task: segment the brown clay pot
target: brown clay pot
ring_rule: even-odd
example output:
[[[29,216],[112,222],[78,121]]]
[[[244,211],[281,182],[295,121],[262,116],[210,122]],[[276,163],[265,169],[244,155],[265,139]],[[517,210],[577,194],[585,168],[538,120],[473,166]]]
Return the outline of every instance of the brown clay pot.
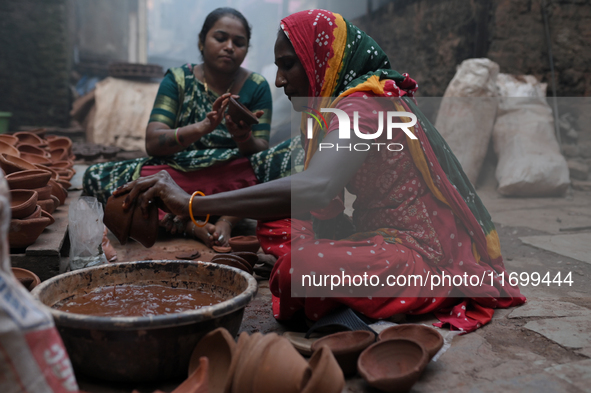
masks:
[[[52,186],[51,194],[58,198],[59,201],[61,206],[67,197],[67,192],[64,192],[64,189],[62,185],[56,181],[52,179],[51,178],[47,184]]]
[[[360,356],[358,360],[358,369],[359,373],[371,386],[386,392],[397,393],[401,393],[408,392],[420,377],[429,360],[429,356],[427,350],[420,344],[415,341],[407,339],[392,339],[375,343],[366,349]]]
[[[41,156],[34,154],[30,154],[21,152],[21,154],[20,158],[32,164],[48,165],[51,164],[51,160],[43,156]]]
[[[103,222],[114,234],[122,245],[125,245],[128,241],[131,224],[134,211],[133,206],[126,210],[123,209],[123,203],[127,195],[126,193],[117,197],[111,196],[107,201],[104,214]]]
[[[4,154],[0,154],[0,166],[5,174],[9,174],[20,171],[39,169],[32,164],[18,157],[8,155]]]
[[[157,239],[158,231],[158,210],[153,204],[149,205],[148,212],[148,218],[147,220],[143,217],[141,209],[139,204],[136,204],[133,214],[129,233],[129,237],[143,245],[144,247],[149,248],[153,246]]]
[[[24,153],[29,154],[41,156],[46,158],[50,158],[51,157],[49,153],[45,150],[37,146],[28,144],[19,144],[17,148],[18,149],[20,153]]]
[[[53,224],[55,221],[54,217],[51,214],[44,210],[41,210],[41,215],[42,217],[46,217],[50,219],[50,224],[49,222],[48,226]]]
[[[303,393],[315,393],[319,392],[324,393],[340,393],[344,387],[345,381],[343,373],[329,348],[325,346],[322,346],[313,354],[308,363],[311,370],[311,376],[308,382],[301,391]]]
[[[13,135],[5,134],[0,134],[0,141],[1,141],[13,146],[16,146],[19,141],[19,139]]]
[[[56,182],[60,184],[67,193],[67,190],[71,188],[72,186],[72,185],[69,181],[60,179],[59,178]]]
[[[28,270],[22,268],[12,267],[12,272],[18,281],[30,291],[40,284],[41,282],[40,278],[34,273]]]
[[[347,331],[335,333],[318,339],[311,348],[314,352],[324,345],[329,347],[342,370],[345,375],[353,375],[357,370],[357,360],[362,351],[375,341],[375,334],[369,331],[361,330],[357,331]]]
[[[239,252],[243,251],[256,253],[260,247],[260,244],[256,236],[237,236],[229,239],[230,246],[234,252]]]
[[[22,219],[25,220],[42,217],[41,216],[42,214],[42,210],[38,203],[35,209],[32,214]]]
[[[242,355],[236,370],[232,384],[232,393],[259,393],[254,390],[254,381],[262,354],[265,348],[278,338],[277,334],[273,333],[263,335],[259,333],[254,333],[250,338],[249,345],[245,347]]]
[[[38,200],[50,199],[52,190],[52,185],[48,184],[47,185],[39,188],[34,189],[38,194]]]
[[[252,267],[258,262],[258,256],[256,253],[248,252],[235,252],[231,255],[235,255],[243,259]]]
[[[206,357],[209,361],[209,370],[208,374],[209,388],[209,393],[223,393],[231,384],[231,377],[228,373],[236,344],[233,338],[225,328],[218,328],[204,336],[199,342],[192,353],[189,365],[189,376],[200,366],[200,359]]]
[[[398,338],[403,339],[410,339],[419,343],[425,347],[429,355],[429,360],[434,357],[437,352],[441,349],[444,343],[443,338],[439,332],[434,329],[427,326],[414,324],[402,324],[387,328],[380,333],[377,340],[381,341]]]
[[[172,393],[209,393],[214,391],[210,389],[210,383],[208,375],[211,374],[213,366],[209,366],[210,360],[206,357],[201,357],[198,361],[197,367],[195,369],[184,382],[175,389]]]
[[[226,265],[238,268],[252,274],[253,270],[249,263],[245,260],[237,255],[229,254],[218,254],[213,257],[211,261],[212,262]]]
[[[231,97],[230,97],[228,109],[228,113],[235,124],[240,125],[240,121],[244,121],[245,125],[251,126],[259,123],[258,118],[247,108],[243,104]]]
[[[10,190],[11,198],[11,211],[13,219],[22,219],[31,215],[35,210],[37,206],[38,195],[36,191],[30,190]]]
[[[29,132],[18,132],[14,134],[13,135],[19,139],[18,144],[28,144],[36,146],[45,146],[46,142],[37,135],[33,133]]]
[[[47,212],[51,214],[55,211],[56,207],[55,203],[53,199],[49,198],[50,199],[42,200],[38,200],[37,203],[41,208],[42,210]]]
[[[53,210],[55,211],[62,203],[61,202],[56,196],[52,195],[51,196],[52,201],[53,199],[54,206]],[[52,213],[54,212],[49,212]]]
[[[13,156],[18,157],[20,157],[20,151],[15,147],[14,146],[3,141],[0,141],[0,153],[2,153]]]
[[[70,181],[69,180],[73,177],[74,173],[72,170],[67,169],[61,170],[62,169],[56,171],[60,175],[60,179],[66,180]]]
[[[218,246],[214,245],[213,247],[212,245],[212,249],[218,253],[228,253],[232,251],[231,247],[227,246]]]
[[[48,171],[36,169],[34,170],[27,170],[13,173],[6,176],[7,181],[10,189],[34,189],[43,187],[47,185],[51,177],[51,173]]]
[[[57,138],[53,138],[47,142],[49,147],[49,151],[54,150],[60,148],[64,148],[68,153],[68,155],[71,154],[72,142],[69,138],[65,137],[55,137]]]
[[[39,236],[50,223],[50,219],[46,217],[37,218],[28,220],[23,220],[15,219],[11,220],[9,234],[9,243],[11,248],[22,248],[27,247],[35,242]]]
[[[56,180],[59,178],[59,174],[53,169],[47,166],[43,165],[35,164],[36,169],[40,169],[42,170],[49,171],[51,174],[51,179]]]
[[[307,384],[311,376],[311,371],[306,361],[295,349],[288,340],[282,337],[279,337],[266,347],[263,352],[257,368],[253,386],[254,392],[261,393],[273,393],[277,392],[292,393],[299,393],[303,387]]]
[[[65,160],[54,161],[51,165],[52,168],[56,170],[60,170],[71,169],[73,168],[73,162],[68,160],[69,159],[63,159]]]
[[[55,163],[58,162],[63,162],[61,161],[67,162],[67,161],[69,157],[69,153],[66,148],[65,148],[59,147],[61,148],[57,148],[50,150],[51,161]]]
[[[232,360],[228,372],[229,382],[226,386],[224,393],[231,393],[235,373],[238,365],[242,355],[243,357],[244,350],[250,340],[250,335],[246,332],[242,332],[239,336],[235,347],[234,347]]]

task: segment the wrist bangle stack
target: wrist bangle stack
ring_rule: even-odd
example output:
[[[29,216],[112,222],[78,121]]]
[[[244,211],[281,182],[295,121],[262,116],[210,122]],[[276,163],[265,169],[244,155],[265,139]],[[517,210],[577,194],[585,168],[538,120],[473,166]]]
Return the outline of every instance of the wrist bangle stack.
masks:
[[[238,138],[233,136],[233,140],[237,143],[242,143],[248,141],[252,136],[252,131],[249,131],[248,133]]]
[[[174,136],[176,141],[179,146],[184,147],[180,141],[178,137],[178,131],[180,127],[178,128],[174,131]]]
[[[205,220],[203,224],[202,225],[198,224],[194,217],[193,212],[193,200],[196,195],[205,196],[204,192],[199,191],[195,191],[192,195],[189,202],[189,209],[190,217],[192,221],[196,227],[204,227],[207,223],[209,219],[210,215],[208,213]]]

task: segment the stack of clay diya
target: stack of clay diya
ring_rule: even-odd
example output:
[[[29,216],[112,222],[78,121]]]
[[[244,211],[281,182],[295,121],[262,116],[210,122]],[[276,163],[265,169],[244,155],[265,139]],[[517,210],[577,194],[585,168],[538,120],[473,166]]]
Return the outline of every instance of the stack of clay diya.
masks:
[[[256,236],[237,236],[230,239],[229,242],[230,246],[228,247],[213,246],[213,249],[218,253],[212,258],[211,262],[217,263],[237,268],[247,272],[253,274],[254,265],[258,263],[259,259],[256,253],[260,249],[260,244]]]
[[[154,204],[150,204],[147,210],[147,217],[144,217],[140,205],[136,204],[130,207],[126,211],[123,207],[123,203],[128,194],[124,194],[116,197],[112,195],[108,200],[105,209],[103,221],[106,226],[112,231],[122,245],[125,245],[130,238],[140,243],[147,248],[152,247],[156,241],[158,233],[158,210]]]

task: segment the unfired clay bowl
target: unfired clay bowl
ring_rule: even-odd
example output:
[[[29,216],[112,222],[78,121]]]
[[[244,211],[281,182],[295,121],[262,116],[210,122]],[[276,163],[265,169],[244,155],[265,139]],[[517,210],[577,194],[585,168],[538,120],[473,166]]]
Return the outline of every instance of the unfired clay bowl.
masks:
[[[353,375],[357,370],[357,360],[362,351],[375,342],[375,334],[369,331],[362,330],[358,331],[347,331],[335,333],[321,338],[313,343],[311,348],[314,352],[324,345],[329,347],[342,370],[345,375]]]
[[[433,358],[437,352],[441,349],[444,343],[443,338],[440,333],[436,330],[427,326],[415,324],[402,324],[387,328],[380,333],[378,339],[380,341],[396,338],[409,339],[416,341],[425,347],[429,355],[429,359]]]
[[[39,236],[50,223],[50,219],[46,217],[40,217],[38,218],[30,219],[26,220],[12,219],[10,224],[9,235],[9,243],[11,248],[22,248],[27,247],[35,242]]]
[[[28,270],[22,268],[12,267],[12,272],[17,279],[22,284],[30,291],[40,284],[41,282],[40,278],[34,273]]]
[[[51,178],[51,173],[48,171],[36,169],[34,170],[28,170],[17,172],[12,173],[6,176],[7,181],[10,189],[34,189],[46,186]]]
[[[230,116],[233,122],[240,126],[240,121],[244,121],[245,124],[249,126],[260,123],[258,119],[248,108],[246,108],[243,104],[231,97],[230,97],[228,109],[228,113]]]
[[[343,373],[331,351],[327,346],[321,346],[312,356],[308,362],[311,370],[311,376],[308,382],[303,388],[302,393],[315,393],[319,392],[324,393],[340,393],[344,387],[345,381]]]
[[[398,393],[408,392],[420,377],[429,360],[429,356],[427,350],[420,344],[414,341],[406,339],[393,339],[378,342],[370,346],[359,356],[358,363],[358,370],[360,375],[372,386],[385,392]]]
[[[103,222],[113,233],[122,245],[125,245],[128,241],[131,224],[134,211],[133,206],[126,210],[123,209],[123,203],[127,195],[126,194],[118,196],[110,196],[105,207]]]
[[[157,240],[158,230],[158,210],[154,204],[149,205],[148,210],[148,219],[144,218],[139,204],[136,203],[132,218],[129,234],[129,237],[143,245],[144,247],[149,248],[153,246]]]
[[[35,210],[37,205],[38,195],[36,191],[32,190],[10,190],[11,198],[11,211],[13,219],[22,219],[31,215]]]
[[[230,246],[234,252],[238,252],[243,251],[256,253],[260,247],[260,244],[256,236],[237,236],[229,239]]]
[[[209,361],[209,371],[208,376],[210,393],[221,393],[230,388],[231,382],[231,375],[228,374],[236,345],[233,338],[225,328],[218,328],[204,336],[199,342],[192,353],[189,365],[189,376],[199,367],[201,358],[206,357]]]

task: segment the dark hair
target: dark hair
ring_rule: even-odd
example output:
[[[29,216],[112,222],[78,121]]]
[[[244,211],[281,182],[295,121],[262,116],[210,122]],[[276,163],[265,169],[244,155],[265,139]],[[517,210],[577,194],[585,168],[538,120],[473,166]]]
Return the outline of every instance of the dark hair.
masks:
[[[221,17],[229,15],[234,17],[238,19],[243,25],[246,31],[246,37],[248,42],[250,43],[251,33],[251,27],[244,15],[237,10],[233,8],[227,7],[221,7],[216,9],[209,13],[205,20],[201,30],[198,36],[198,42],[204,45],[206,36],[209,31],[213,26]],[[203,55],[203,50],[199,48],[202,55]]]

